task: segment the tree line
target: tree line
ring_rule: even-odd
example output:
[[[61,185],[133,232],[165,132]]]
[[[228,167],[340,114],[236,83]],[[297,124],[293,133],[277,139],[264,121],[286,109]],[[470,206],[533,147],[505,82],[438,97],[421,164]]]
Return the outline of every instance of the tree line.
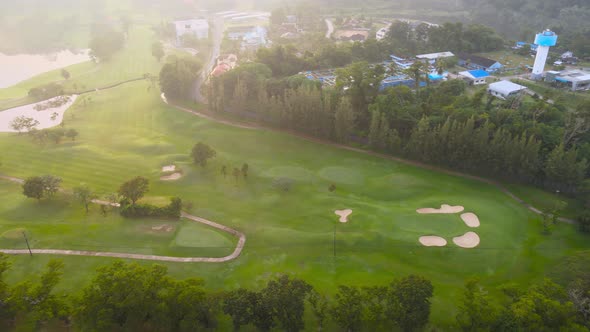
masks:
[[[57,288],[63,276],[64,264],[59,260],[51,260],[39,275],[10,285],[5,280],[12,263],[7,255],[0,254],[0,323],[5,329],[26,324],[40,330],[51,324],[83,331],[187,331],[220,329],[228,319],[235,331],[245,328],[267,331],[274,329],[296,332],[313,326],[319,330],[370,331],[398,329],[402,331],[420,331],[430,324],[431,303],[435,289],[429,280],[415,274],[393,279],[389,284],[368,286],[350,285],[338,285],[334,293],[326,294],[298,277],[283,274],[268,280],[263,288],[253,289],[242,287],[229,290],[213,290],[206,288],[203,280],[194,277],[180,280],[169,275],[166,267],[158,264],[148,265],[118,261],[98,268],[92,280],[75,293],[66,294]],[[465,331],[587,331],[590,324],[588,309],[590,284],[586,278],[579,278],[565,288],[547,279],[543,282],[524,287],[509,283],[498,287],[499,293],[493,296],[475,279],[468,279],[458,300],[454,328]]]
[[[584,102],[571,111],[557,102],[551,105],[534,98],[528,100],[521,97],[504,101],[486,94],[483,89],[473,94],[466,93],[465,82],[453,80],[415,90],[403,86],[380,90],[379,85],[383,75],[383,69],[360,62],[338,70],[335,87],[322,87],[317,83],[298,76],[277,79],[273,77],[269,68],[262,64],[247,64],[212,80],[208,90],[211,110],[215,112],[229,111],[251,120],[321,138],[347,144],[360,144],[378,151],[480,175],[491,176],[501,179],[534,184],[566,193],[581,194],[584,189],[582,184],[588,175],[587,161],[590,156],[590,104]]]

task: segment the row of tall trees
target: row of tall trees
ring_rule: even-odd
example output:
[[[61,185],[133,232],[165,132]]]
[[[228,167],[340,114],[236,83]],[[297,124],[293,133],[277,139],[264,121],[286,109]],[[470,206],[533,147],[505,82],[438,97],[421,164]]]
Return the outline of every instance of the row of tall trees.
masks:
[[[423,23],[415,27],[408,22],[402,21],[396,21],[391,25],[385,41],[391,45],[390,49],[411,56],[425,52],[437,52],[444,50],[455,52],[487,52],[501,49],[503,46],[503,38],[495,32],[492,28],[479,24],[473,24],[465,26],[461,23],[445,23],[439,26],[435,26]]]
[[[485,94],[484,89],[472,94],[465,94],[465,84],[458,79],[414,90],[404,86],[379,91],[384,68],[359,62],[336,71],[336,85],[332,88],[323,88],[315,82],[297,76],[279,79],[273,78],[268,68],[261,64],[250,64],[215,79],[208,90],[212,110],[218,112],[231,111],[245,117],[275,126],[342,143],[357,142],[382,152],[396,154],[433,164],[478,174],[542,185],[564,192],[575,193],[587,175],[585,147],[589,144],[590,110],[586,104],[579,105],[578,109],[570,110],[558,104],[550,105],[538,100],[500,100]]]
[[[256,290],[241,287],[233,290],[214,291],[206,289],[203,280],[196,278],[178,280],[169,275],[166,267],[159,265],[144,265],[119,261],[98,268],[95,277],[76,294],[67,294],[56,290],[62,278],[64,266],[60,260],[51,260],[41,274],[12,285],[6,283],[5,274],[12,267],[8,255],[0,254],[0,325],[4,330],[25,324],[40,329],[60,323],[65,328],[87,331],[185,331],[221,329],[222,319],[228,317],[235,331],[245,328],[267,331],[274,329],[286,331],[299,331],[314,325],[318,330],[371,331],[398,329],[402,331],[415,331],[423,329],[429,322],[434,287],[429,280],[419,276],[411,275],[397,279],[386,285],[368,286],[339,285],[335,293],[329,296],[303,280],[286,275],[270,279],[264,287]],[[586,275],[572,274],[568,271],[570,282],[565,288],[548,279],[538,284],[522,287],[515,284],[500,285],[492,295],[476,278],[467,280],[458,304],[455,328],[464,331],[588,331],[590,316],[588,308],[590,284]],[[307,311],[311,320],[303,319]]]

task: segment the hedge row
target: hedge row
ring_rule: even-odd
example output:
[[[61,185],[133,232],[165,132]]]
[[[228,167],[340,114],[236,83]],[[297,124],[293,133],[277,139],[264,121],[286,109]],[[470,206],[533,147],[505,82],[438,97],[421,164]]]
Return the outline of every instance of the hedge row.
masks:
[[[154,205],[148,204],[138,204],[132,205],[123,203],[121,207],[121,212],[120,212],[123,217],[130,218],[153,217],[158,218],[172,218],[176,219],[180,218],[181,212],[182,202],[179,197],[172,197],[169,205],[163,207],[159,207]]]

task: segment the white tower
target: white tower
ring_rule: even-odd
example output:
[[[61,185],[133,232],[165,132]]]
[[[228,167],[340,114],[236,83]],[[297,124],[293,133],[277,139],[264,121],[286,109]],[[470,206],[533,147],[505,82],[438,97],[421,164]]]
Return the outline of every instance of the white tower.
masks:
[[[553,32],[547,29],[547,30],[537,34],[534,43],[538,46],[535,60],[532,72],[531,79],[538,80],[542,79],[544,70],[550,47],[555,46],[557,41],[558,36]]]

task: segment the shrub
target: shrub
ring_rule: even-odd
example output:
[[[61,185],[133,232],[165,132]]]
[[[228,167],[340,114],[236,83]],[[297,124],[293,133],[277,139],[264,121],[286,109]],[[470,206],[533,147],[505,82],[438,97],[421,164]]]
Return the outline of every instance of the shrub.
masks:
[[[332,192],[336,190],[336,186],[333,184],[331,184],[328,189],[331,193]]]
[[[137,204],[133,205],[129,204],[129,201],[121,201],[121,215],[126,218],[140,218],[144,217],[157,218],[171,218],[176,219],[180,218],[182,205],[182,200],[178,197],[173,197],[168,205],[163,207],[159,207],[151,204]]]

